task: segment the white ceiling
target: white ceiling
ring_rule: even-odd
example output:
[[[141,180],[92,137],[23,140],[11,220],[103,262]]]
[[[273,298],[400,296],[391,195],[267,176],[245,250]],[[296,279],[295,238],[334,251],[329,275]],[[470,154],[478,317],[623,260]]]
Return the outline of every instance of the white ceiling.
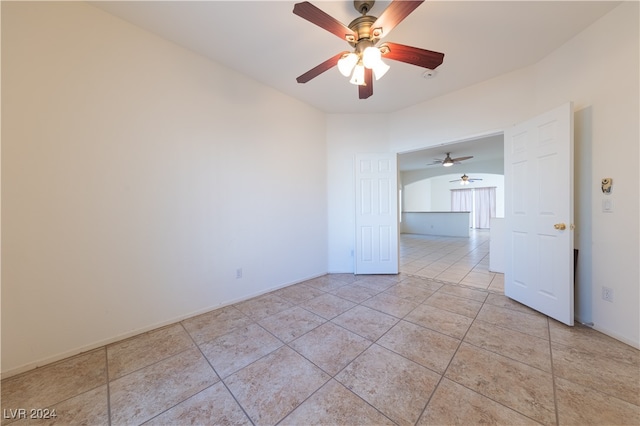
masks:
[[[404,153],[398,154],[398,166],[401,171],[407,171],[429,169],[440,169],[438,170],[433,170],[434,174],[442,174],[457,173],[463,170],[471,164],[476,163],[486,164],[494,160],[503,158],[504,146],[504,139],[502,134],[497,134],[476,139],[458,142],[453,144],[440,146]],[[473,158],[464,161],[451,167],[446,168],[441,165],[432,165],[433,161],[437,159],[444,159],[449,151],[452,158],[457,158],[467,156],[473,156]]]
[[[424,79],[422,68],[390,60],[391,69],[381,80],[374,82],[374,95],[366,100],[358,100],[357,89],[335,69],[331,69],[305,84],[296,83],[296,77],[350,46],[339,38],[292,13],[293,1],[108,1],[89,3],[113,14],[328,113],[366,113],[395,111],[535,63],[620,3],[609,1],[426,1],[395,28],[384,40],[445,53],[444,62],[437,70],[436,78]],[[353,7],[353,1],[313,1],[312,3],[346,25],[359,15]],[[377,1],[369,14],[379,16],[390,1]]]
[[[385,40],[445,53],[444,61],[432,79],[423,79],[424,69],[395,61],[387,60],[392,69],[379,81],[374,81],[374,95],[367,100],[359,100],[357,90],[334,67],[305,84],[296,83],[296,77],[350,46],[334,35],[293,14],[294,1],[237,1],[110,1],[89,3],[110,13],[328,113],[381,113],[395,111],[535,63],[560,46],[621,2],[606,1],[426,1],[397,26]],[[453,157],[474,155],[466,164],[503,157],[502,139],[500,135],[460,143],[446,147],[437,147],[399,155],[399,169],[403,171],[423,169],[436,158],[442,158],[450,151]],[[335,1],[311,0],[313,4],[346,25],[359,16],[351,1]],[[378,17],[391,1],[377,1],[369,14]],[[442,173],[449,173],[451,169],[442,168]]]

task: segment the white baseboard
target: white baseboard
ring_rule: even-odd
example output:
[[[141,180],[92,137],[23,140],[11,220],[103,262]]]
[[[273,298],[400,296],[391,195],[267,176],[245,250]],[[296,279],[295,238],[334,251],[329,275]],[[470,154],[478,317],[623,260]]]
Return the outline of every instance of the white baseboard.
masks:
[[[632,340],[613,331],[606,328],[598,325],[599,324],[594,324],[593,329],[611,337],[624,343],[637,349],[640,349],[640,341],[636,340]]]

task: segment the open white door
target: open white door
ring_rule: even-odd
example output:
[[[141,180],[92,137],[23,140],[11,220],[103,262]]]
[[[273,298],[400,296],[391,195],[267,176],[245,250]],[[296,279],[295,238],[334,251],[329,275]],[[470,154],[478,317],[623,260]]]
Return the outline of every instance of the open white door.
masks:
[[[397,156],[393,154],[362,154],[356,156],[355,162],[356,202],[356,215],[355,274],[397,274],[399,270],[398,235],[397,180]]]
[[[509,129],[505,133],[505,228],[506,242],[505,295],[568,325],[574,324],[573,183],[573,111],[571,102]]]

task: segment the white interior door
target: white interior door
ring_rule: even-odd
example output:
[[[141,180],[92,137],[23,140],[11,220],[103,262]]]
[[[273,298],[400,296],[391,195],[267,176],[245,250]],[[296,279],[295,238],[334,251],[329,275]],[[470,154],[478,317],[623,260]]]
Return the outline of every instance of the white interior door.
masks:
[[[395,274],[399,273],[398,232],[398,221],[397,156],[393,154],[361,154],[356,156],[355,162],[356,202],[356,214],[355,223],[356,227],[355,274]]]
[[[573,112],[571,102],[513,127],[505,132],[505,232],[506,236],[505,295],[568,325],[573,325],[574,317],[573,204]]]

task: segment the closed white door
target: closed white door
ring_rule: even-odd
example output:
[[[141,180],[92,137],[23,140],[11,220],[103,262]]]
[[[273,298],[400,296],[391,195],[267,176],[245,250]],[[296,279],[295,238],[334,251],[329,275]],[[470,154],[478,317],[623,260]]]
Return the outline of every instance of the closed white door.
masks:
[[[573,112],[571,102],[516,126],[505,131],[505,230],[506,236],[505,295],[568,325],[574,324],[573,188]]]
[[[356,202],[356,216],[355,221],[356,229],[355,274],[395,274],[399,273],[398,232],[398,217],[397,158],[395,154],[361,154],[356,156],[355,162]]]

